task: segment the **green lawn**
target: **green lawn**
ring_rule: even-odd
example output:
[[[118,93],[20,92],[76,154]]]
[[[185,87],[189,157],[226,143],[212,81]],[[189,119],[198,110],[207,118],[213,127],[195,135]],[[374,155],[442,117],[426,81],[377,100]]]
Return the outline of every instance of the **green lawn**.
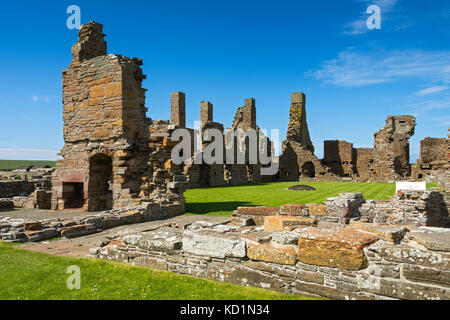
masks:
[[[186,202],[186,210],[187,214],[198,214],[220,216],[229,216],[239,206],[279,206],[283,204],[294,203],[307,204],[312,203],[321,204],[329,197],[339,196],[339,193],[354,192],[363,192],[365,199],[385,200],[390,196],[395,194],[395,184],[381,183],[328,182],[283,182],[281,183],[269,183],[199,189],[189,189],[185,192]],[[291,191],[286,188],[297,184],[303,184],[311,186],[318,190],[313,191]],[[431,184],[427,187],[437,186]]]
[[[228,299],[247,300],[313,299],[306,297],[287,295],[267,290],[211,281],[173,273],[165,271],[158,271],[146,268],[100,260],[59,257],[18,249],[11,245],[0,242],[0,299],[150,299],[154,300],[165,299],[221,300]],[[67,289],[66,281],[70,275],[65,272],[70,265],[79,265],[81,272],[81,288],[72,290]]]
[[[53,167],[56,166],[56,161],[38,160],[0,160],[0,170],[5,170],[16,169],[21,166],[28,165],[49,165]]]

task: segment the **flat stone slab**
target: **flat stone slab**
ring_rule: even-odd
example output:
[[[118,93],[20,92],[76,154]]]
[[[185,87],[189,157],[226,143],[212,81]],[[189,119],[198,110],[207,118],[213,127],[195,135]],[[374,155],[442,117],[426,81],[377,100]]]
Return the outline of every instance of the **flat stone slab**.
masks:
[[[276,233],[272,233],[272,241],[277,244],[284,245],[292,244],[294,245],[298,245],[299,237],[300,236],[296,233],[292,232],[280,232]]]
[[[280,215],[293,216],[303,216],[307,208],[304,204],[285,204],[280,207]]]
[[[440,230],[432,231],[425,229],[420,228],[412,231],[408,236],[413,239],[425,247],[430,250],[437,251],[450,252],[450,229],[446,229]],[[435,229],[442,229],[440,228],[432,228]]]
[[[313,226],[317,225],[317,219],[315,218],[300,217],[294,216],[266,216],[264,220],[264,230],[270,232],[275,232],[290,231],[296,228],[303,227]]]
[[[139,234],[124,236],[123,240],[125,244],[134,245],[139,248],[144,250],[157,251],[163,251],[167,253],[172,253],[176,250],[180,250],[182,246],[182,242],[181,238],[182,230],[180,229],[167,227],[163,227],[156,230],[143,233]]]
[[[375,234],[381,238],[387,241],[398,243],[402,240],[408,231],[409,230],[405,226],[385,225],[379,225],[371,223],[353,222],[350,227],[357,229],[369,232]]]
[[[272,238],[272,233],[264,231],[255,231],[243,234],[242,235],[242,239],[243,239],[249,242],[259,243],[263,243],[270,242],[270,241]]]
[[[242,258],[246,256],[246,242],[239,237],[227,234],[225,235],[209,231],[204,231],[185,231],[182,238],[182,248],[184,252],[196,255],[220,258],[231,257]]]
[[[256,216],[260,215],[265,216],[274,215],[278,215],[280,209],[277,207],[266,207],[260,206],[262,207],[238,207],[236,211],[237,216],[238,215],[256,215]]]
[[[324,266],[349,270],[359,270],[367,267],[367,260],[364,254],[363,249],[379,239],[376,235],[350,228],[319,229],[315,228],[296,229],[296,231],[299,235],[298,252],[298,260],[306,264]]]

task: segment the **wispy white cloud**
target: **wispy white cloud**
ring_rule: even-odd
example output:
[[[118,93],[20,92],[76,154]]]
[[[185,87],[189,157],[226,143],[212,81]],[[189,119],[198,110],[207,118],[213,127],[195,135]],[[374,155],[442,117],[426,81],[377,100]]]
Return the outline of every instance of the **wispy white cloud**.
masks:
[[[39,148],[15,147],[0,147],[0,159],[5,160],[55,160],[61,158],[57,154],[59,150]]]
[[[353,47],[340,53],[337,58],[333,60],[325,61],[318,70],[308,72],[307,75],[312,77],[324,83],[338,86],[357,87],[376,84],[392,82],[401,79],[409,78],[424,79],[427,81],[450,81],[450,51],[399,50],[395,51],[378,51],[362,52],[356,51]]]
[[[55,96],[37,95],[33,95],[32,94],[31,99],[34,103],[42,101],[43,102],[47,103],[52,101],[57,97]]]
[[[411,110],[414,114],[419,115],[420,115],[428,111],[440,109],[445,109],[450,108],[450,100],[444,98],[444,99],[422,100],[413,101],[401,107],[400,109],[406,109]]]
[[[378,84],[399,82],[411,80],[424,83],[420,89],[412,90],[405,98],[406,102],[398,110],[406,109],[408,113],[419,116],[434,110],[450,109],[450,51],[401,50],[392,51],[374,50],[363,52],[357,51],[353,47],[340,53],[336,59],[324,62],[320,68],[306,74],[326,84],[343,87],[360,87]],[[442,125],[441,123],[436,121],[436,125]]]
[[[345,25],[343,33],[349,35],[355,35],[364,34],[370,31],[367,27],[366,23],[369,16],[366,12],[367,8],[371,5],[376,5],[380,7],[381,11],[382,21],[387,20],[385,14],[391,12],[397,4],[398,4],[399,0],[356,0],[362,4],[364,9],[361,15],[356,19],[352,21]]]
[[[432,94],[444,91],[449,89],[449,87],[445,86],[432,86],[434,87],[429,87],[421,90],[417,92],[416,93],[417,96],[423,96]]]

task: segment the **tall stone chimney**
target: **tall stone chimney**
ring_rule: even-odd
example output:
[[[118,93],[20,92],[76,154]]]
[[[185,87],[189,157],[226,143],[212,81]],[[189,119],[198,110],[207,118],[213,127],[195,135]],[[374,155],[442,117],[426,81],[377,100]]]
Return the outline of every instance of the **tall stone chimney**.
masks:
[[[200,104],[200,118],[201,124],[210,123],[208,122],[213,122],[213,104],[208,101],[201,101]]]
[[[186,127],[185,101],[185,93],[177,91],[171,94],[171,124],[184,128]]]
[[[306,117],[306,98],[304,93],[297,92],[291,94],[290,119],[287,133],[286,137],[288,141],[294,141],[300,144],[302,148],[309,150],[314,152],[314,148],[310,139],[310,137]]]
[[[255,99],[253,98],[249,98],[245,100],[245,105],[243,111],[243,119],[244,127],[250,129],[256,129],[256,114]]]

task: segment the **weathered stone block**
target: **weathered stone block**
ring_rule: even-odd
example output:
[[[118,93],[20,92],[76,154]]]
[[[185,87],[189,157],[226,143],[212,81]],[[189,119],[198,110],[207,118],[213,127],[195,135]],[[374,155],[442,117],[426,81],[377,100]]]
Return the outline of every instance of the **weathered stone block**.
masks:
[[[60,230],[61,236],[68,238],[70,238],[82,236],[98,232],[94,225],[90,224],[83,224],[81,225],[76,225],[68,227],[63,228]]]
[[[130,261],[130,264],[139,266],[143,266],[159,270],[168,270],[168,263],[164,260],[151,257],[136,257]]]
[[[128,211],[120,214],[119,217],[120,222],[124,224],[131,224],[143,222],[145,221],[145,217],[144,213],[138,210],[131,210],[133,211]]]
[[[421,284],[386,278],[382,278],[374,277],[363,274],[361,276],[359,285],[360,289],[380,295],[401,299],[410,300],[448,300],[450,297],[450,289],[441,288],[434,286],[423,285]]]
[[[358,229],[369,232],[375,234],[384,240],[396,243],[400,242],[404,237],[408,230],[406,227],[402,226],[382,225],[378,225],[370,223],[355,222],[351,224],[352,228]]]
[[[298,257],[299,261],[308,264],[331,267],[335,267],[348,270],[357,270],[364,269],[367,265],[367,260],[362,249],[378,240],[377,236],[373,235],[349,228],[321,229],[307,228],[309,229],[299,230],[298,232],[300,236],[298,248]]]
[[[309,215],[313,217],[316,216],[328,216],[328,210],[326,205],[308,205],[309,213]]]
[[[312,272],[303,270],[297,270],[297,279],[304,282],[310,282],[323,285],[322,284],[324,283],[324,275],[320,273],[316,272]]]
[[[420,266],[406,264],[402,266],[402,273],[406,280],[423,282],[433,284],[442,285],[450,287],[450,270],[442,270],[434,268],[431,268]]]
[[[369,251],[376,253],[379,257],[392,262],[412,264],[417,265],[441,269],[448,270],[450,269],[450,254],[443,252],[428,252],[406,244],[395,245],[387,242],[380,241],[368,247]]]
[[[284,265],[295,265],[297,259],[296,255],[296,251],[294,246],[284,246],[276,247],[269,243],[254,245],[256,244],[249,244],[247,252],[247,255],[250,259],[263,261],[267,262],[271,262]]]
[[[413,239],[425,247],[430,250],[448,252],[450,252],[450,230],[443,229],[442,231],[426,232],[420,229],[415,230],[409,234],[409,237]]]
[[[102,85],[95,85],[97,86],[92,86],[90,89],[90,97],[93,98],[103,97],[105,94],[104,86]]]
[[[42,230],[36,231],[31,231],[25,232],[26,235],[29,241],[34,242],[52,238],[57,237],[59,234],[57,230],[53,228],[47,228]]]
[[[238,215],[260,215],[264,216],[277,215],[279,214],[279,208],[277,207],[238,207],[236,211],[237,216]]]
[[[183,247],[183,251],[189,253],[196,255],[220,258],[233,257],[242,258],[246,256],[246,242],[236,237],[214,233],[198,231],[197,232],[191,231],[185,231],[182,239]]]
[[[272,241],[275,243],[282,245],[288,245],[292,244],[293,245],[298,245],[299,236],[297,233],[291,232],[279,232],[277,233],[273,233],[272,236]]]
[[[218,262],[213,262],[209,264],[207,271],[207,277],[212,280],[220,279],[221,281],[243,285],[248,286],[252,286],[280,291],[284,291],[284,282],[275,277],[271,277],[266,273],[262,272],[237,264],[230,265]]]
[[[289,231],[301,227],[313,226],[317,225],[317,219],[315,218],[298,217],[280,216],[266,216],[264,220],[264,231],[275,232]]]
[[[37,221],[27,221],[25,222],[24,223],[24,227],[25,231],[35,231],[40,229],[41,227],[41,222]]]
[[[280,213],[281,215],[292,216],[303,216],[304,211],[306,208],[306,206],[302,204],[285,204],[280,207]]]
[[[133,245],[143,250],[156,251],[162,251],[167,253],[172,254],[177,250],[181,250],[182,245],[181,236],[181,230],[179,229],[163,227],[157,230],[150,232],[145,233],[138,235],[134,235],[124,236],[123,240],[125,244]]]
[[[105,95],[106,98],[117,97],[121,97],[122,95],[122,83],[120,82],[112,82],[114,83],[107,84],[104,89]]]

